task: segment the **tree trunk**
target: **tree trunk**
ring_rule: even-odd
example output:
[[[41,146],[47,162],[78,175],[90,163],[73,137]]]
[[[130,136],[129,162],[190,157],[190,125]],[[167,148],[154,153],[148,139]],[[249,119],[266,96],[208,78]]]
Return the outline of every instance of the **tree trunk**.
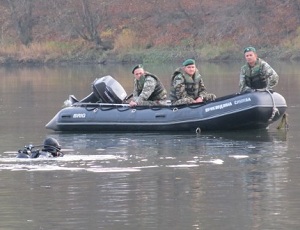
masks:
[[[13,23],[14,23],[21,43],[27,46],[33,41],[32,33],[33,25],[32,11],[33,7],[33,0],[7,0],[8,4],[9,4],[11,16]]]

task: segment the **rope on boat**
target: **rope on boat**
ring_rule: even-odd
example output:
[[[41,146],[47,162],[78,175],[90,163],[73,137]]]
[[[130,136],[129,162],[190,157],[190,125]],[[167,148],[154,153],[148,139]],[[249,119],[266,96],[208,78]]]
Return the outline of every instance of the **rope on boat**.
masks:
[[[84,108],[88,111],[94,111],[95,113],[95,111],[98,107],[97,106],[91,107],[89,107],[85,106]]]
[[[122,104],[102,103],[97,102],[95,103],[82,103],[76,102],[69,106],[72,107],[80,107],[84,108],[88,111],[92,111],[97,112],[98,110],[105,111],[116,109],[121,112],[123,112],[132,109],[129,105],[130,104]],[[133,108],[135,109],[133,112],[140,110],[150,109],[156,111],[164,109],[169,109],[175,112],[181,109],[186,108],[196,109],[206,104],[206,101],[205,103],[187,104],[182,104],[174,106],[175,105],[166,105],[158,106],[160,105],[150,106],[137,106]]]
[[[280,122],[278,126],[277,125],[277,129],[282,129],[283,125],[287,131],[289,129],[288,118],[288,114],[286,113],[284,113]]]
[[[286,130],[289,128],[288,120],[287,116],[289,115],[286,113],[284,113],[278,126],[277,125],[277,129],[281,129],[284,126]],[[279,111],[276,106],[275,103],[274,99],[271,92],[267,89],[266,90],[270,95],[272,99],[273,105],[273,109],[272,114],[269,120],[270,121],[272,121],[274,117],[276,114],[276,113],[280,114]]]
[[[270,123],[272,121],[276,114],[277,112],[279,115],[279,111],[276,106],[275,103],[272,93],[267,89],[266,88],[266,92],[268,92],[271,97],[273,105],[273,108],[271,117],[269,119]]]

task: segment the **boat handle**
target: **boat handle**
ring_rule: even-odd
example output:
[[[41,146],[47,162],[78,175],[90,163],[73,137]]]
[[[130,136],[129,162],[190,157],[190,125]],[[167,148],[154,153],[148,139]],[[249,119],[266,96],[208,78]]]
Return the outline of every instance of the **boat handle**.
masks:
[[[62,115],[61,118],[72,118],[72,116],[70,115]]]
[[[158,118],[163,118],[167,116],[164,114],[156,114],[155,117]]]

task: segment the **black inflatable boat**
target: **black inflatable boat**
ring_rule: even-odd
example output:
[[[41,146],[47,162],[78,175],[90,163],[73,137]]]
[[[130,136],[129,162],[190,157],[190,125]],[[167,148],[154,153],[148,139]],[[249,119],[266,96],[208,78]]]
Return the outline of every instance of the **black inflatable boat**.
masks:
[[[171,105],[150,107],[140,106],[132,108],[126,103],[127,95],[122,86],[114,79],[110,76],[106,76],[94,81],[92,85],[93,92],[85,98],[79,101],[72,94],[67,101],[67,106],[59,111],[49,122],[45,128],[57,131],[89,131],[93,132],[110,131],[140,132],[153,131],[164,131],[169,132],[191,131],[196,132],[218,130],[228,130],[265,129],[272,123],[280,119],[287,109],[287,104],[283,96],[278,93],[264,90],[241,94],[233,94],[218,98],[212,102],[175,106]]]

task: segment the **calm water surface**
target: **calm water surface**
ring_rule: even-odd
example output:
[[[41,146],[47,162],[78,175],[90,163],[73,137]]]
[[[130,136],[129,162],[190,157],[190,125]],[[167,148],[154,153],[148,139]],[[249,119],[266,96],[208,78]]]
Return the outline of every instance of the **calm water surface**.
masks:
[[[184,229],[223,230],[241,229],[245,230],[278,229],[300,229],[300,176],[299,158],[300,136],[300,92],[299,63],[270,63],[280,75],[280,82],[275,91],[284,95],[287,101],[290,127],[288,131],[275,129],[278,124],[274,124],[267,130],[241,132],[181,133],[62,133],[47,130],[43,127],[55,115],[69,95],[74,94],[79,100],[91,92],[91,84],[96,77],[111,75],[121,83],[129,94],[132,88],[131,66],[86,66],[51,68],[0,68],[0,182],[0,229],[128,229],[132,230],[149,229],[180,230]],[[238,91],[238,76],[241,63],[229,64],[212,64],[206,63],[200,70],[208,90],[220,96],[233,93]],[[64,149],[69,149],[63,158],[46,160],[42,159],[27,160],[15,158],[16,151],[29,144],[40,145],[46,137],[56,137]],[[170,76],[175,66],[147,66],[148,70],[158,75],[168,88]]]

